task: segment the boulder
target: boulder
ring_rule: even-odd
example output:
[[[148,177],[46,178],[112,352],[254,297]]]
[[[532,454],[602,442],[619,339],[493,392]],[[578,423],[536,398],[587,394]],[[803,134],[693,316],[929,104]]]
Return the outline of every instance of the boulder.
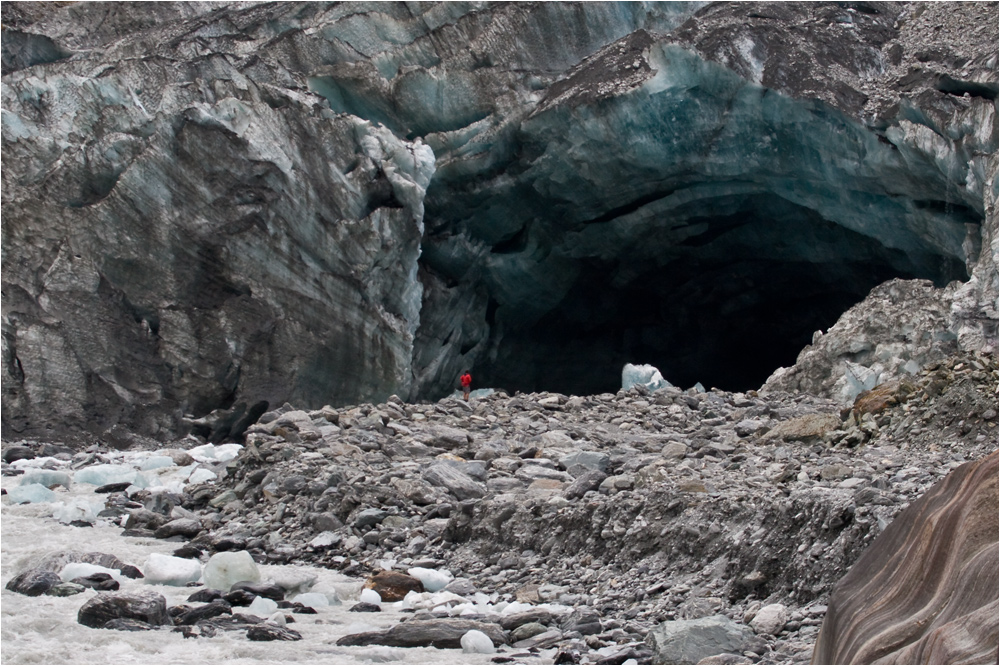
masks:
[[[420,580],[412,576],[400,572],[382,571],[369,578],[365,584],[365,589],[370,589],[378,593],[382,601],[389,602],[402,601],[406,594],[412,591],[419,593],[424,592],[424,587]]]
[[[303,639],[301,634],[294,630],[266,622],[250,626],[247,632],[247,638],[252,641],[273,641],[277,640],[286,641],[295,641]]]
[[[447,426],[433,426],[418,436],[421,441],[426,445],[450,450],[460,448],[468,445],[471,440],[466,431]]]
[[[424,473],[424,479],[433,485],[445,488],[460,500],[480,498],[485,495],[485,488],[474,480],[468,475],[452,466],[444,463],[437,463],[428,468]]]
[[[435,647],[441,649],[457,649],[462,647],[461,640],[468,631],[477,630],[484,634],[496,645],[506,644],[506,636],[501,627],[495,624],[468,620],[443,619],[425,621],[411,620],[386,630],[347,635],[337,640],[337,645],[344,646],[383,645],[397,647]]]
[[[168,522],[155,529],[154,536],[160,539],[167,539],[176,536],[191,538],[198,535],[203,529],[200,521],[194,519],[180,518]]]
[[[118,619],[138,620],[154,626],[172,625],[172,621],[167,611],[166,600],[162,595],[152,591],[141,591],[139,592],[121,592],[101,593],[86,602],[78,612],[78,622],[83,625],[96,628],[104,627],[108,621]]]
[[[35,568],[20,573],[9,580],[5,587],[8,590],[29,596],[40,596],[62,582],[60,576],[56,573],[45,569]]]
[[[996,451],[983,459],[961,465],[902,511],[865,551],[833,591],[813,655],[813,663],[996,663],[998,659],[998,508],[998,455]]]
[[[790,442],[795,441],[809,443],[820,440],[827,432],[838,429],[842,422],[836,414],[807,414],[802,416],[783,421],[777,425],[766,434],[766,439],[779,439]]]
[[[692,620],[667,621],[651,629],[646,638],[646,642],[653,651],[653,663],[664,664],[696,664],[702,659],[724,653],[741,653],[746,645],[754,636],[752,630],[721,615]]]
[[[759,609],[750,624],[751,628],[758,634],[762,634],[777,635],[784,627],[790,617],[788,609],[782,604],[769,604]]]

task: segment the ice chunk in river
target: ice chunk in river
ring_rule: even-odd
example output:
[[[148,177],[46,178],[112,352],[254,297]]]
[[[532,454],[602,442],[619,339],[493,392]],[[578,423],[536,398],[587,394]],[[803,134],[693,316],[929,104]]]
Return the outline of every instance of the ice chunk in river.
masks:
[[[170,456],[151,456],[142,462],[140,466],[141,470],[146,471],[174,466],[175,464],[173,460]]]
[[[378,605],[382,604],[382,598],[377,592],[371,589],[363,589],[360,594],[360,602]]]
[[[74,476],[74,480],[79,483],[86,483],[98,486],[116,483],[135,483],[139,475],[137,471],[130,466],[110,464],[98,464],[77,471]]]
[[[328,596],[325,594],[315,592],[306,593],[300,594],[291,599],[292,602],[300,603],[305,606],[315,609],[331,606]]]
[[[159,584],[175,586],[184,586],[190,582],[196,582],[202,577],[201,564],[195,560],[164,555],[152,552],[148,558],[143,569],[145,576],[144,582],[148,584]]]
[[[261,617],[268,617],[278,609],[278,604],[274,600],[261,596],[257,596],[247,608],[249,614]]]
[[[83,499],[76,499],[65,503],[61,502],[56,503],[53,507],[53,517],[60,522],[67,524],[74,522],[81,522],[93,524],[97,521],[97,511],[103,510],[103,504],[98,502],[96,506]]]
[[[476,630],[470,630],[463,635],[460,640],[463,653],[493,654],[497,651],[490,638],[483,632]]]
[[[69,490],[71,483],[71,477],[69,473],[49,470],[32,470],[23,475],[19,485],[24,486],[34,484],[39,484],[48,488],[59,485]]]
[[[69,581],[79,577],[86,577],[98,573],[105,573],[110,575],[120,584],[126,584],[126,578],[121,575],[120,570],[107,568],[97,565],[84,562],[72,562],[65,565],[59,574],[60,578],[64,581]]]
[[[216,479],[217,475],[213,472],[204,468],[198,468],[191,473],[187,480],[191,484],[197,484]]]
[[[453,578],[449,571],[445,570],[440,571],[418,567],[408,568],[407,573],[421,581],[426,591],[433,592],[439,591],[449,584]]]
[[[261,578],[259,570],[250,553],[246,551],[231,551],[215,553],[204,566],[203,581],[207,587],[227,592],[231,589],[232,585],[240,581],[259,582]]]
[[[214,463],[228,461],[236,458],[243,447],[238,444],[230,443],[221,445],[207,444],[190,449],[187,452],[195,461],[206,463]]]
[[[56,493],[45,486],[37,483],[18,486],[9,489],[7,496],[10,502],[14,504],[28,503],[51,502],[55,500]]]
[[[658,389],[672,387],[671,383],[664,379],[659,370],[655,367],[651,365],[641,365],[625,364],[622,371],[622,389],[628,390],[637,384],[641,384],[651,391],[654,391]]]

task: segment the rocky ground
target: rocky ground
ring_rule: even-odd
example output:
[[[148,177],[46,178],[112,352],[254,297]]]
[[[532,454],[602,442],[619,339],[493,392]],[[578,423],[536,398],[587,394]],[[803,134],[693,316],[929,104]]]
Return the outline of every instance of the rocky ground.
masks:
[[[181,553],[204,560],[215,551],[247,549],[260,563],[306,562],[365,578],[385,568],[448,569],[455,578],[448,589],[466,597],[479,592],[532,604],[553,602],[575,609],[567,615],[544,614],[507,629],[507,639],[523,650],[558,647],[563,662],[653,658],[651,630],[665,621],[723,616],[754,629],[736,649],[748,663],[800,663],[808,661],[832,586],[901,509],[959,464],[986,455],[997,447],[997,361],[993,355],[957,355],[929,364],[912,377],[882,385],[860,397],[852,409],[803,394],[642,389],[590,396],[497,393],[467,402],[452,397],[430,404],[407,404],[393,397],[383,404],[303,411],[288,405],[266,414],[248,430],[240,457],[218,465],[219,481],[187,485],[182,495],[147,491],[109,493],[105,517],[120,516],[127,536],[154,536],[188,542]],[[109,448],[158,448],[163,445],[121,432],[83,451],[25,441],[5,444],[3,474],[19,473],[9,463],[20,457],[56,454],[78,468],[100,462]],[[197,522],[181,536],[164,527],[178,506]],[[166,450],[177,459],[202,441],[190,436]],[[448,609],[420,610],[414,620],[447,618]]]

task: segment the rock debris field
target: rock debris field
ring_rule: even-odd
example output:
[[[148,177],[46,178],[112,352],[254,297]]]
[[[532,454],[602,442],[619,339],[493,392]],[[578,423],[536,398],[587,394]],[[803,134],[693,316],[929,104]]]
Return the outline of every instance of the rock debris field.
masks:
[[[17,593],[75,594],[87,611],[65,621],[108,628],[172,631],[203,641],[225,631],[255,641],[303,639],[295,627],[323,621],[314,611],[338,602],[361,614],[395,613],[399,621],[340,636],[339,646],[438,647],[498,663],[807,663],[833,586],[897,513],[950,471],[997,448],[996,357],[964,354],[927,364],[915,375],[881,385],[846,410],[833,401],[800,394],[633,388],[602,395],[516,394],[408,405],[394,396],[384,403],[307,411],[290,405],[265,413],[238,444],[208,444],[192,435],[167,445],[119,431],[88,447],[24,441],[3,443],[4,513],[16,502],[51,503],[51,518],[78,528],[82,544],[95,525],[120,525],[122,540],[156,540],[162,559],[138,562],[58,552],[32,566],[4,561],[5,602]],[[111,598],[121,577],[192,588],[183,603],[170,606],[154,593],[124,595],[144,609],[139,615],[117,612]],[[357,585],[324,594],[310,591],[311,581],[255,574],[294,569],[293,564],[332,570]],[[62,493],[92,484],[91,502],[60,501]],[[85,565],[119,571],[112,577]],[[222,567],[239,580],[211,573]]]

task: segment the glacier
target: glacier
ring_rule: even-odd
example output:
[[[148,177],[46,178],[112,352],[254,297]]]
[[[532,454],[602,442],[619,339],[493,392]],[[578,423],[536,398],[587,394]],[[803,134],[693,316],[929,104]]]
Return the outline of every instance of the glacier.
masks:
[[[332,404],[444,398],[462,369],[472,369],[480,386],[586,394],[616,390],[623,364],[642,358],[677,384],[755,389],[875,287],[891,279],[928,280],[953,309],[945,325],[958,348],[995,348],[998,304],[996,73],[995,39],[970,57],[952,58],[910,45],[907,5],[870,7],[810,3],[748,5],[644,3],[186,4],[104,16],[88,6],[59,7],[44,16],[21,4],[5,45],[0,132],[4,155],[3,433],[103,434],[117,424],[160,439],[186,433],[211,413],[258,414],[247,405]]]

